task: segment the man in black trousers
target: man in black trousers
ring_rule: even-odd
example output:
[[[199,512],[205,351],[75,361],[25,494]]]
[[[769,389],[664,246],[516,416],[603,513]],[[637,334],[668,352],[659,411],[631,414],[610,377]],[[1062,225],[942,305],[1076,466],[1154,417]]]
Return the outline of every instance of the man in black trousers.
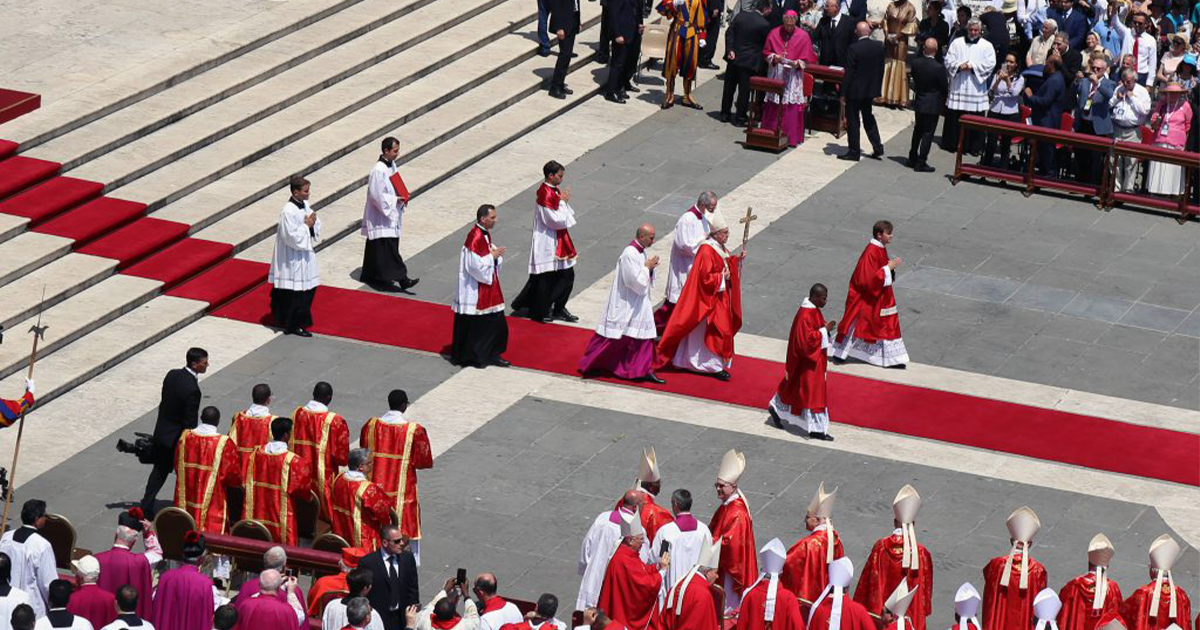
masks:
[[[574,92],[565,86],[565,79],[572,55],[575,38],[580,26],[578,0],[551,0],[549,29],[555,36],[558,42],[558,55],[549,86],[549,96],[560,99],[565,99],[567,95]]]
[[[186,352],[186,367],[170,370],[163,380],[156,424],[153,433],[153,468],[148,478],[141,507],[148,520],[152,520],[155,512],[155,503],[158,494],[174,467],[176,446],[184,429],[193,429],[197,427],[201,393],[198,383],[198,375],[206,372],[208,365],[208,353],[201,348],[193,347]]]
[[[409,541],[396,525],[385,525],[381,530],[381,548],[363,557],[358,566],[372,572],[372,586],[367,595],[372,608],[381,616],[385,630],[404,630],[406,623],[406,609],[412,605],[420,606],[418,574],[414,556],[408,549]]]
[[[912,105],[915,115],[915,122],[907,165],[918,172],[934,172],[934,168],[928,165],[927,160],[933,137],[948,91],[948,76],[943,64],[936,59],[939,47],[938,39],[931,37],[924,41],[922,55],[910,63],[910,75],[915,95]]]
[[[860,118],[873,149],[869,157],[873,159],[882,159],[884,152],[877,125],[872,109],[874,99],[881,95],[881,86],[884,68],[884,43],[870,39],[871,27],[866,21],[857,23],[855,31],[858,38],[848,49],[843,85],[843,96],[848,128],[847,133],[849,149],[846,153],[838,156],[839,160],[857,161],[861,158],[860,137]]]
[[[733,124],[744,126],[747,122],[747,113],[749,98],[749,83],[752,76],[763,74],[765,63],[763,52],[766,39],[772,27],[767,16],[771,14],[774,6],[772,0],[758,0],[753,11],[741,11],[735,16],[726,32],[725,39],[727,60],[720,117],[721,122],[729,122],[736,92],[736,117]]]
[[[602,18],[607,21],[609,33],[612,37],[612,43],[608,73],[604,93],[605,100],[622,104],[627,100],[626,86],[627,68],[636,63],[637,51],[634,46],[642,27],[642,14],[639,0],[606,0],[607,4],[606,15]]]
[[[705,0],[706,23],[705,36],[706,46],[699,48],[697,67],[706,69],[715,70],[720,68],[713,61],[721,26],[721,22],[725,9],[725,0]]]

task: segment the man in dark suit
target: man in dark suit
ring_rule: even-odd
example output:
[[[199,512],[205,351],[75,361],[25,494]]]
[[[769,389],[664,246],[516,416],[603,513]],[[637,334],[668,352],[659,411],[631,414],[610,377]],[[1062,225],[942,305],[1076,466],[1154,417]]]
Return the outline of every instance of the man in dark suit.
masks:
[[[358,566],[371,570],[373,577],[373,585],[367,596],[373,609],[381,615],[385,630],[405,630],[405,611],[411,605],[420,605],[417,567],[412,553],[407,549],[409,541],[395,525],[386,525],[381,530],[381,549],[363,557]]]
[[[855,21],[847,16],[840,13],[840,6],[838,0],[826,0],[824,6],[824,14],[818,23],[816,30],[816,39],[819,49],[819,65],[845,67],[848,49],[854,38]]]
[[[1058,55],[1052,54],[1047,58],[1044,68],[1045,79],[1035,94],[1030,87],[1024,90],[1025,101],[1032,111],[1032,123],[1038,126],[1057,129],[1060,124],[1063,95],[1066,91],[1065,83],[1060,68],[1062,61]],[[1038,142],[1038,165],[1042,174],[1048,176],[1055,175],[1055,148],[1053,142]]]
[[[705,34],[705,40],[709,44],[699,49],[697,67],[706,69],[715,70],[720,68],[713,61],[716,49],[716,44],[721,28],[721,23],[725,9],[725,0],[705,0],[706,25]]]
[[[912,61],[910,75],[915,95],[912,105],[915,115],[915,125],[913,130],[907,165],[918,172],[934,172],[934,168],[928,165],[927,160],[933,137],[948,91],[948,75],[943,64],[936,59],[939,49],[939,42],[935,37],[929,37],[924,41],[922,56]]]
[[[186,352],[186,367],[170,370],[163,380],[156,424],[153,433],[153,467],[147,481],[144,495],[141,504],[142,510],[149,519],[153,519],[156,498],[175,464],[175,450],[183,430],[197,427],[201,394],[198,384],[198,375],[206,372],[208,365],[208,353],[200,348],[193,347]]]
[[[872,109],[874,99],[880,96],[885,60],[883,43],[870,39],[871,27],[865,20],[856,25],[855,32],[858,38],[848,49],[843,84],[843,93],[847,122],[848,151],[837,158],[842,160],[857,161],[861,158],[860,137],[860,118],[873,149],[869,157],[881,160],[885,152]]]
[[[995,51],[995,58],[1002,62],[1008,54],[1010,43],[1010,38],[1007,26],[1008,17],[998,9],[988,6],[980,15],[980,20],[984,28],[983,36],[993,47]]]
[[[610,56],[610,63],[604,93],[605,100],[622,104],[626,103],[625,82],[627,65],[636,63],[637,52],[633,45],[641,28],[642,16],[638,0],[607,0],[607,9],[605,18],[608,22],[608,30],[612,37],[612,46]]]
[[[1117,86],[1107,75],[1108,69],[1106,60],[1102,58],[1092,59],[1084,77],[1077,82],[1074,91],[1074,131],[1085,134],[1107,137],[1112,135],[1113,125],[1109,108],[1109,102]],[[1081,182],[1094,184],[1099,182],[1102,162],[1102,156],[1097,152],[1077,148],[1075,162],[1077,177]]]
[[[567,95],[574,92],[565,86],[565,78],[572,55],[575,38],[580,26],[578,0],[551,0],[549,28],[558,41],[558,54],[549,87],[549,96],[560,99],[565,99]]]
[[[1085,47],[1087,34],[1090,30],[1091,18],[1082,9],[1076,6],[1074,0],[1055,0],[1046,12],[1046,17],[1055,20],[1058,26],[1059,32],[1067,34],[1071,48],[1081,50]]]
[[[771,29],[767,16],[774,10],[772,0],[758,0],[755,11],[742,11],[735,16],[728,29],[725,38],[727,63],[724,78],[724,85],[720,117],[721,122],[729,122],[736,92],[736,113],[735,124],[741,126],[746,124],[750,89],[749,84],[751,76],[763,74],[765,63],[763,52],[766,39]]]

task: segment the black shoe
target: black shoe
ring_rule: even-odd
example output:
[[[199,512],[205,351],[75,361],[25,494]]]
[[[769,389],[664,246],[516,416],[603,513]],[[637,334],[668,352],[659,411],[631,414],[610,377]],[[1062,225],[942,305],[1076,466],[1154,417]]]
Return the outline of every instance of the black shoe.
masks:
[[[642,377],[641,381],[654,383],[659,384],[664,384],[667,382],[665,380],[659,377],[653,372],[649,372],[646,376]]]
[[[566,99],[566,93],[560,88],[551,88],[549,91],[549,96],[553,98],[560,99]]]
[[[900,370],[906,369],[906,364],[895,364],[897,365],[885,366],[889,369],[902,369]]]
[[[882,149],[875,150],[866,157],[876,160],[882,160],[885,154]]]
[[[572,52],[570,56],[570,58],[577,58],[579,55],[580,54],[576,52]]]
[[[500,367],[510,367],[511,363],[507,360],[499,356],[495,356],[489,360],[488,365]]]
[[[731,375],[728,371],[722,370],[714,375],[719,381],[727,382],[731,380]]]
[[[284,333],[301,337],[308,338],[313,336],[311,332],[308,331],[303,328],[296,328],[288,330]]]
[[[775,412],[773,408],[768,407],[769,415],[770,422],[777,428],[782,429],[784,428],[782,421],[779,415]]]
[[[408,290],[415,286],[420,282],[419,278],[409,278],[401,281],[400,285],[403,290]]]
[[[374,290],[382,292],[395,293],[403,291],[403,285],[392,282],[382,283],[384,282],[373,282],[367,284]]]
[[[611,102],[619,104],[625,104],[626,100],[621,98],[619,95],[608,93],[604,95],[605,100]]]
[[[547,49],[548,50],[539,50],[538,49],[537,54],[542,57],[547,57],[551,55],[551,51]]]
[[[748,124],[748,118],[739,116],[733,119],[732,124],[737,127],[746,127]]]
[[[728,123],[732,120],[730,114],[726,113],[721,113],[717,119],[722,123]]]
[[[927,164],[923,163],[913,167],[913,170],[917,172],[926,173],[935,172],[937,169]]]
[[[845,153],[836,157],[838,160],[851,161],[855,162],[860,161],[860,154]]]
[[[535,321],[541,323],[549,324],[555,322],[554,318],[550,316],[538,318],[531,318]]]
[[[628,94],[625,90],[622,90],[617,93],[618,99],[619,97],[622,101],[626,101],[630,98]]]
[[[604,57],[596,56],[594,60],[596,63],[607,66],[610,62],[610,59],[608,57]]]
[[[561,87],[561,91],[568,95],[572,95],[574,94],[573,90],[568,87],[564,85],[564,86]]]
[[[641,92],[640,88],[637,87],[630,83],[627,83],[622,90],[626,92],[637,93]]]
[[[715,64],[710,61],[702,64],[699,67],[704,69],[715,70],[721,69]]]
[[[847,363],[846,359],[838,357],[832,356],[828,356],[828,360],[835,365],[843,365]]]
[[[816,432],[809,432],[809,438],[818,440],[827,441],[832,441],[835,439],[826,433]]]
[[[564,308],[552,314],[552,318],[555,319],[571,323],[579,321],[578,317],[574,315]]]

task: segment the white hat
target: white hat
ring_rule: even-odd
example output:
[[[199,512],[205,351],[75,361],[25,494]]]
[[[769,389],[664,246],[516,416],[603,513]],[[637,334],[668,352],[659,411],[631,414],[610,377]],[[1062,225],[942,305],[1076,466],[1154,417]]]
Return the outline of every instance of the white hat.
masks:
[[[697,567],[701,567],[711,569],[715,569],[719,567],[720,557],[722,544],[719,539],[715,542],[704,545],[700,552],[697,562]]]
[[[709,215],[710,234],[728,228],[728,223],[723,214],[720,210],[713,210]]]
[[[1108,583],[1106,570],[1115,551],[1111,542],[1102,532],[1094,536],[1089,543],[1088,552],[1088,562],[1095,567],[1095,584],[1092,607],[1093,611],[1101,611],[1107,596]]]
[[[1048,621],[1056,619],[1058,614],[1062,607],[1062,603],[1057,594],[1052,588],[1045,588],[1036,595],[1033,603],[1034,615],[1039,621],[1044,620]]]
[[[824,487],[823,481],[814,495],[807,509],[807,514],[819,518],[831,518],[837,487],[831,493],[826,493]]]
[[[640,535],[645,535],[645,530],[642,524],[639,511],[631,513],[623,511],[619,511],[619,515],[621,519],[620,528],[622,537],[628,537]]]
[[[1009,586],[1011,571],[1015,554],[1020,546],[1022,552],[1020,571],[1019,589],[1024,590],[1028,588],[1028,564],[1029,558],[1028,547],[1033,538],[1040,529],[1040,521],[1035,513],[1026,505],[1014,511],[1008,518],[1006,523],[1010,536],[1014,542],[1007,558],[1001,578],[1000,585],[1005,587]]]
[[[72,560],[71,563],[75,571],[86,577],[99,576],[101,569],[100,563],[93,555],[86,555],[76,560]]]
[[[765,574],[776,575],[781,574],[786,558],[787,552],[782,542],[778,538],[774,538],[760,549],[758,556],[759,569]]]
[[[640,463],[640,469],[638,477],[638,482],[657,482],[661,480],[654,448],[651,446],[643,450],[643,457]]]
[[[847,588],[852,580],[854,575],[854,566],[851,560],[845,556],[830,563],[828,568],[829,584],[838,587]]]
[[[745,455],[731,448],[723,457],[717,474],[717,478],[722,481],[732,484],[737,484],[738,480],[745,469]]]
[[[955,595],[955,612],[962,618],[976,617],[981,601],[981,596],[971,583],[965,582],[960,586]]]
[[[903,543],[902,550],[902,568],[915,570],[919,570],[919,549],[916,543],[914,523],[917,514],[921,506],[921,497],[914,487],[906,484],[897,494],[893,503],[893,510],[895,518],[901,525]]]
[[[884,603],[884,608],[891,612],[902,620],[912,601],[919,586],[915,587],[910,590],[907,586],[907,579],[901,579],[895,590],[889,596]]]
[[[1164,579],[1170,588],[1169,618],[1173,620],[1177,619],[1178,613],[1177,602],[1171,569],[1181,553],[1181,549],[1178,543],[1169,535],[1163,534],[1152,542],[1149,549],[1150,567],[1156,571],[1155,582],[1149,610],[1154,611],[1159,610]]]

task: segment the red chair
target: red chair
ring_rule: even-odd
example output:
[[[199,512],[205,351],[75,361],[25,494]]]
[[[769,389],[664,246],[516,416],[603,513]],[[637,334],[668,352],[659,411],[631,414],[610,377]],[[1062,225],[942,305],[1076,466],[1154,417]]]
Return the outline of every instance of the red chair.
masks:
[[[814,76],[806,72],[803,75],[803,91],[806,101],[801,107],[801,113],[802,119],[807,110],[807,101],[812,98],[815,84]],[[805,124],[802,130],[802,136],[810,135],[809,132],[809,125]]]
[[[1068,112],[1064,112],[1061,114],[1059,130],[1062,131],[1069,132],[1073,131],[1073,127],[1074,119],[1072,114]],[[1060,149],[1065,145],[1061,144],[1056,144],[1056,149]]]

